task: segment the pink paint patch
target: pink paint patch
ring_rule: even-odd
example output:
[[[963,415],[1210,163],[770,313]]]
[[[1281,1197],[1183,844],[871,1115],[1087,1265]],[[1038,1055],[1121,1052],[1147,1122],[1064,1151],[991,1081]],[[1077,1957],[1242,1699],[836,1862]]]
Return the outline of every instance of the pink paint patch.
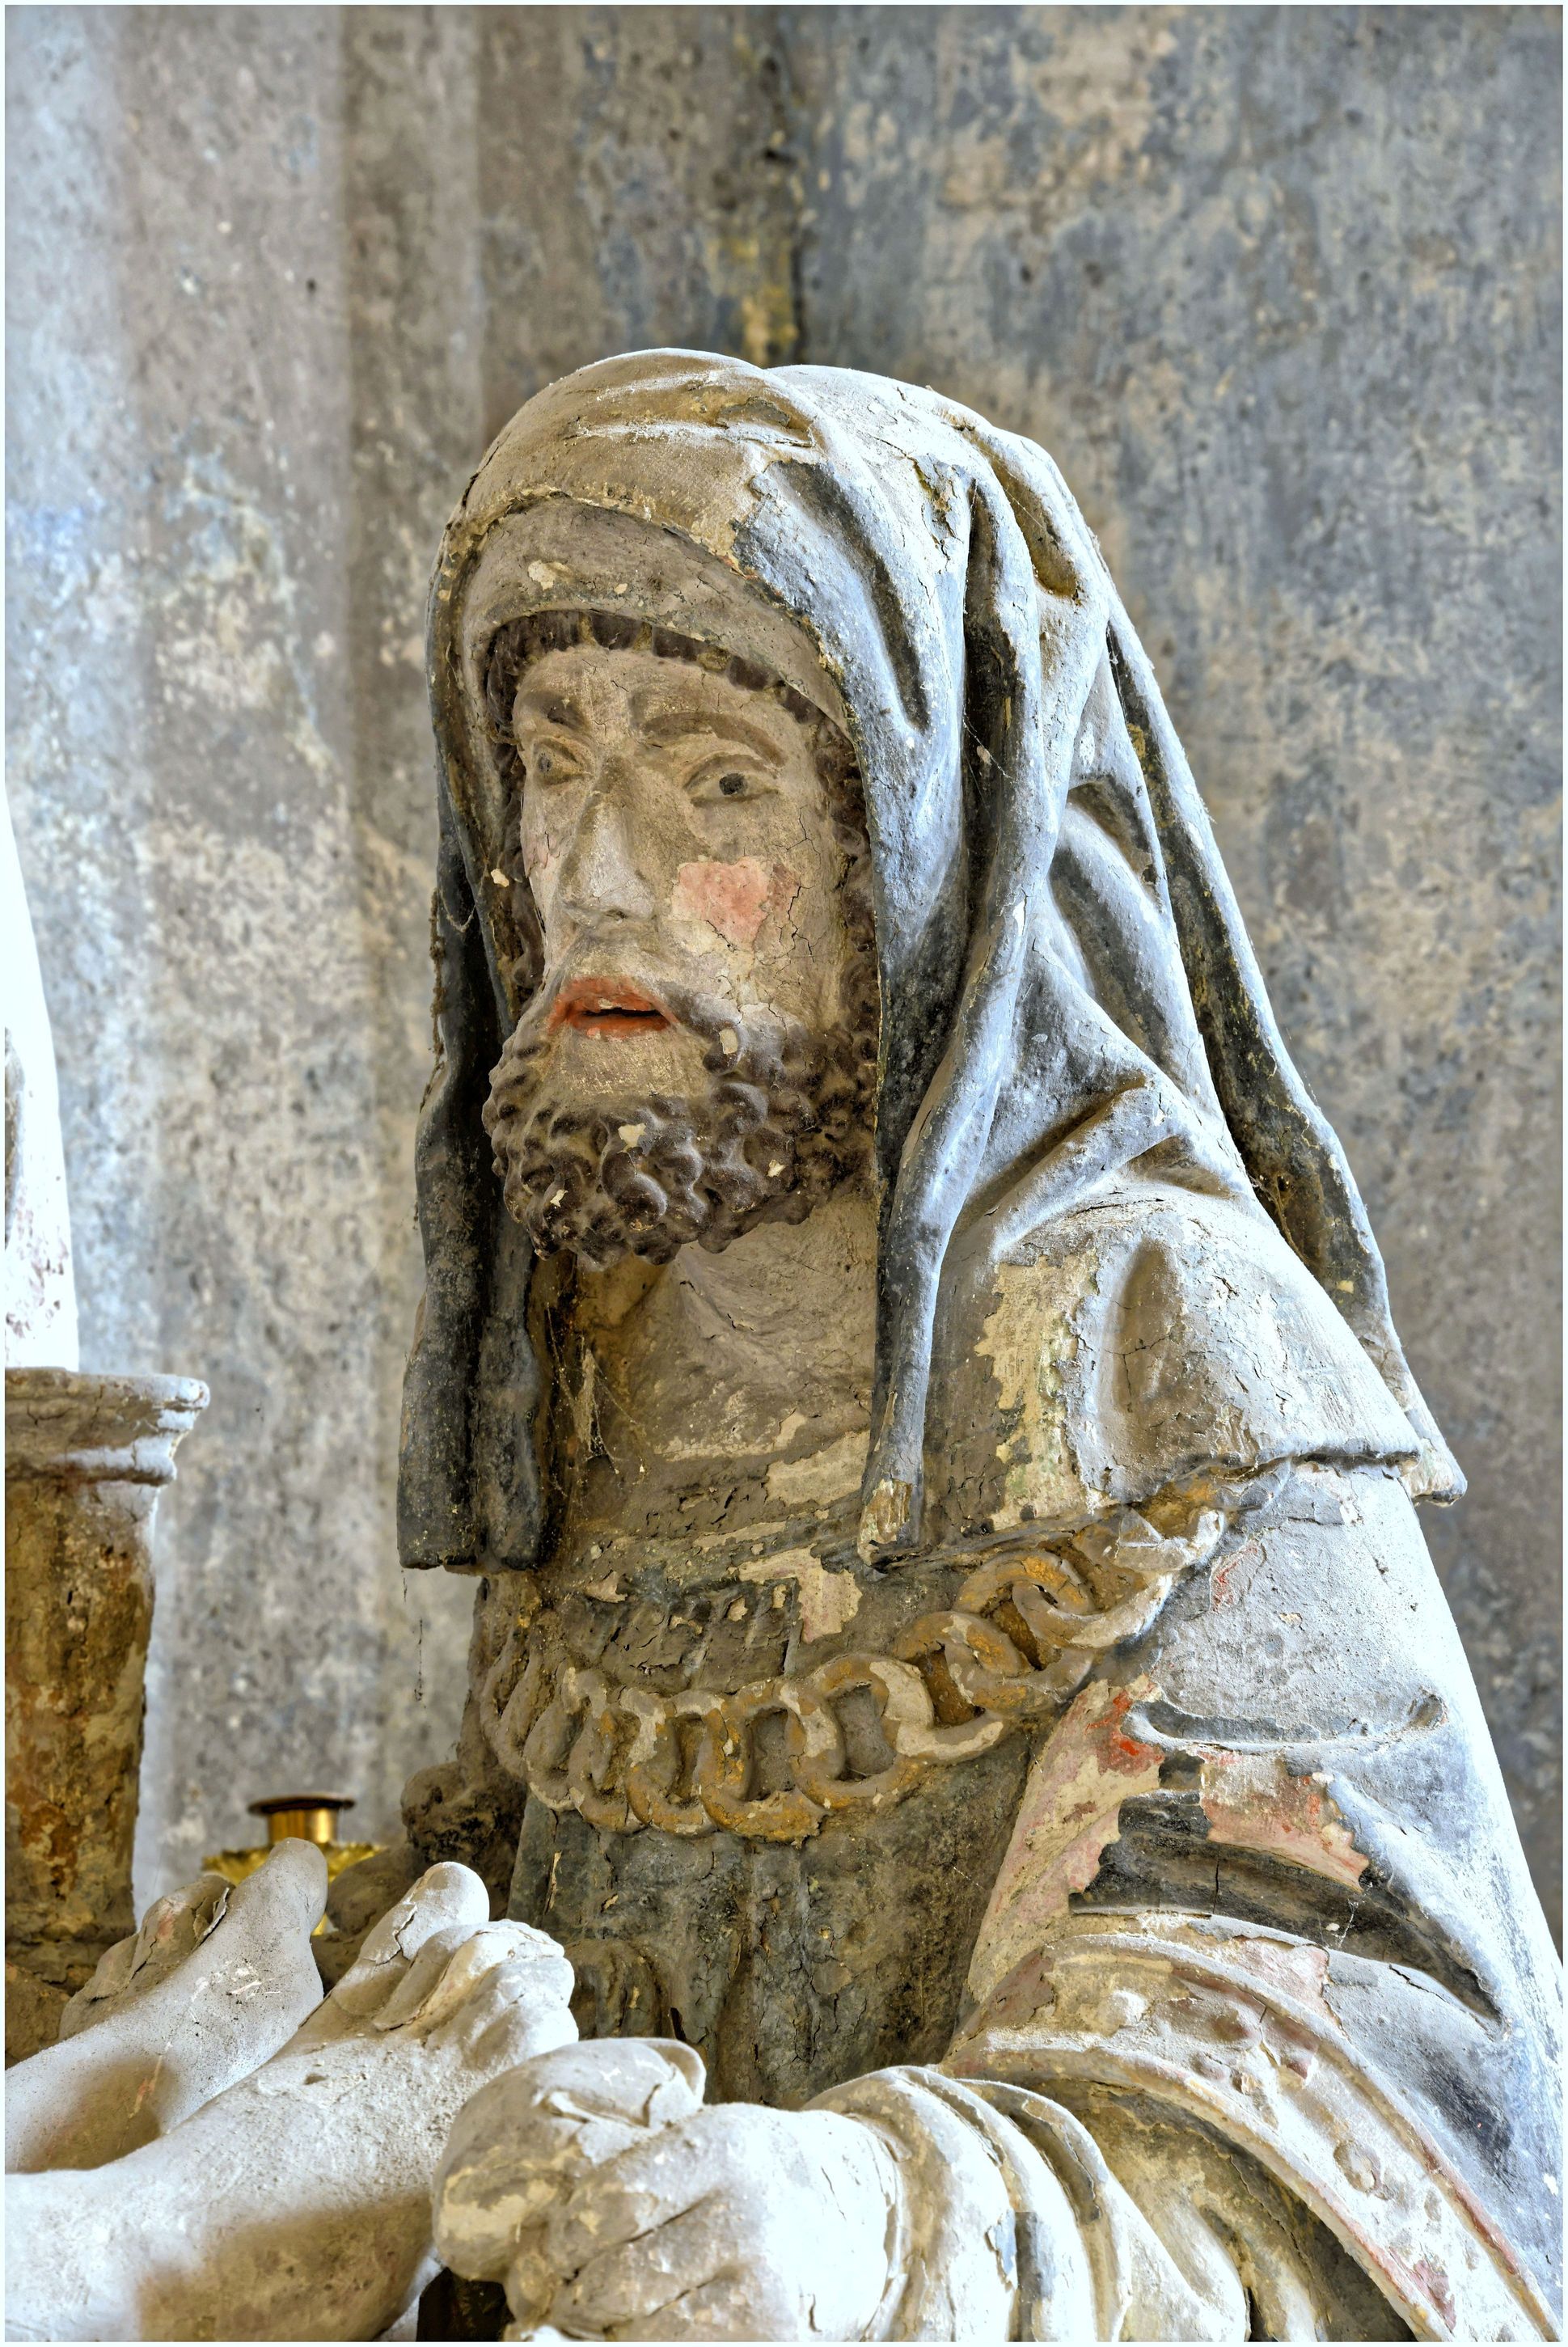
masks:
[[[1213,1572],[1211,1579],[1211,1608],[1216,1608],[1236,1602],[1245,1595],[1246,1580],[1250,1577],[1250,1569],[1261,1560],[1262,1552],[1257,1542],[1249,1541]]]
[[[1268,1851],[1291,1862],[1348,1885],[1358,1883],[1368,1863],[1324,1783],[1313,1776],[1292,1776],[1281,1757],[1222,1751],[1206,1756],[1202,1766],[1200,1798],[1213,1842]]]
[[[1327,1951],[1312,1945],[1243,1940],[1231,1942],[1227,1954],[1229,1962],[1256,1977],[1266,1987],[1298,2002],[1336,2032],[1339,2024],[1323,1993],[1328,1962]]]
[[[1420,2284],[1448,2327],[1451,2330],[1455,2324],[1457,2311],[1453,2293],[1447,2274],[1429,2259],[1412,2263],[1410,2270]]]
[[[1121,1806],[1129,1799],[1158,1789],[1163,1751],[1129,1731],[1128,1714],[1155,1692],[1146,1678],[1116,1690],[1094,1681],[1076,1697],[1032,1767],[1009,1846],[998,1874],[969,1973],[971,1993],[983,2000],[1025,1955],[1048,1940],[1073,1892],[1085,1889],[1098,1870],[1105,1847],[1118,1838]]]
[[[671,904],[677,917],[702,919],[730,945],[747,948],[754,945],[770,908],[775,875],[757,859],[748,857],[731,863],[706,861],[683,863],[677,874]]]

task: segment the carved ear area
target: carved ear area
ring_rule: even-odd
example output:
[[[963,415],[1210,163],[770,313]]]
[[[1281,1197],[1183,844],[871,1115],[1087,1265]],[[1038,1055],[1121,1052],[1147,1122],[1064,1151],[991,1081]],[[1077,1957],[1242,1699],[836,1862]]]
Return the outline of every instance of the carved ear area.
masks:
[[[911,1482],[884,1479],[876,1483],[863,1506],[856,1544],[858,1554],[869,1564],[887,1551],[904,1549],[912,1544],[917,1530],[915,1491]]]

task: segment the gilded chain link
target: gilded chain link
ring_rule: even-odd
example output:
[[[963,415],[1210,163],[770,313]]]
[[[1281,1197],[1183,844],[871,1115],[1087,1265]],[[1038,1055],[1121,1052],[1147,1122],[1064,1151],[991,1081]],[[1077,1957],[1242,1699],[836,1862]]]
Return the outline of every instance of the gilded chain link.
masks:
[[[551,1809],[575,1809],[598,1829],[622,1834],[647,1828],[685,1837],[722,1830],[770,1840],[800,1841],[837,1812],[874,1813],[904,1799],[929,1771],[984,1754],[1011,1733],[1048,1724],[1083,1682],[1100,1654],[1149,1628],[1180,1575],[1212,1558],[1227,1522],[1223,1512],[1202,1510],[1182,1539],[1163,1538],[1128,1511],[1095,1550],[1096,1527],[1075,1534],[1073,1551],[995,1556],[968,1574],[949,1610],[922,1614],[898,1636],[890,1654],[854,1652],[726,1694],[696,1689],[671,1696],[612,1683],[599,1668],[546,1662],[536,1643],[502,1700],[517,1655],[509,1649],[494,1665],[482,1696],[487,1729],[498,1758]],[[871,1698],[889,1760],[871,1774],[851,1774],[837,1703],[862,1691]],[[781,1716],[788,1782],[759,1793],[756,1725],[770,1713]]]

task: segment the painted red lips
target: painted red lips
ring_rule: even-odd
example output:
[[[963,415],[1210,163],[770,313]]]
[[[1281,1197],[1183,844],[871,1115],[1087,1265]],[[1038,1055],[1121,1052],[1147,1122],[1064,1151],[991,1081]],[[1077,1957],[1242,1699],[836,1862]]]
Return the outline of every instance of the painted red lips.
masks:
[[[606,1037],[645,1035],[660,1031],[673,1023],[659,1004],[627,981],[608,978],[589,977],[569,980],[561,989],[549,1012],[548,1028],[569,1025],[584,1033]]]

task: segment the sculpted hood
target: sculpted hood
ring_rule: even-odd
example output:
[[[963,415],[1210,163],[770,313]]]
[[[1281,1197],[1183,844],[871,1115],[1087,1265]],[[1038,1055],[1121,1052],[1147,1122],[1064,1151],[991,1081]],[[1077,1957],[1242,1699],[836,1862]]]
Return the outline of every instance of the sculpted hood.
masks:
[[[931,1392],[977,1339],[957,1269],[994,1296],[999,1266],[1058,1254],[1096,1203],[1117,1208],[1124,1315],[1142,1197],[1184,1200],[1284,1332],[1261,1379],[1168,1408],[1140,1484],[1213,1459],[1324,1452],[1397,1460],[1411,1490],[1448,1498],[1462,1486],[1414,1386],[1390,1320],[1382,1264],[1344,1153],[1286,1053],[1192,774],[1099,549],[1049,456],[936,394],[845,370],[755,367],[703,354],[662,350],[585,368],[530,400],[493,444],[446,530],[431,597],[428,654],[441,771],[441,853],[435,917],[438,1061],[421,1118],[417,1177],[427,1286],[405,1389],[399,1529],[405,1564],[529,1564],[542,1531],[534,1429],[540,1375],[527,1332],[529,1245],[504,1212],[479,1117],[490,1070],[536,979],[537,920],[501,875],[507,811],[484,684],[496,630],[530,610],[624,611],[763,661],[844,726],[859,757],[872,853],[882,1014],[875,1133],[880,1214],[876,1364],[861,1535],[866,1554],[920,1542]],[[1093,1273],[1071,1350],[1085,1378],[1112,1337],[1090,1327],[1116,1283]],[[1108,1410],[1103,1391],[1079,1414],[1085,1452]],[[1180,1283],[1184,1244],[1178,1229],[1166,1250]],[[1120,1498],[1113,1459],[1093,1488]]]

